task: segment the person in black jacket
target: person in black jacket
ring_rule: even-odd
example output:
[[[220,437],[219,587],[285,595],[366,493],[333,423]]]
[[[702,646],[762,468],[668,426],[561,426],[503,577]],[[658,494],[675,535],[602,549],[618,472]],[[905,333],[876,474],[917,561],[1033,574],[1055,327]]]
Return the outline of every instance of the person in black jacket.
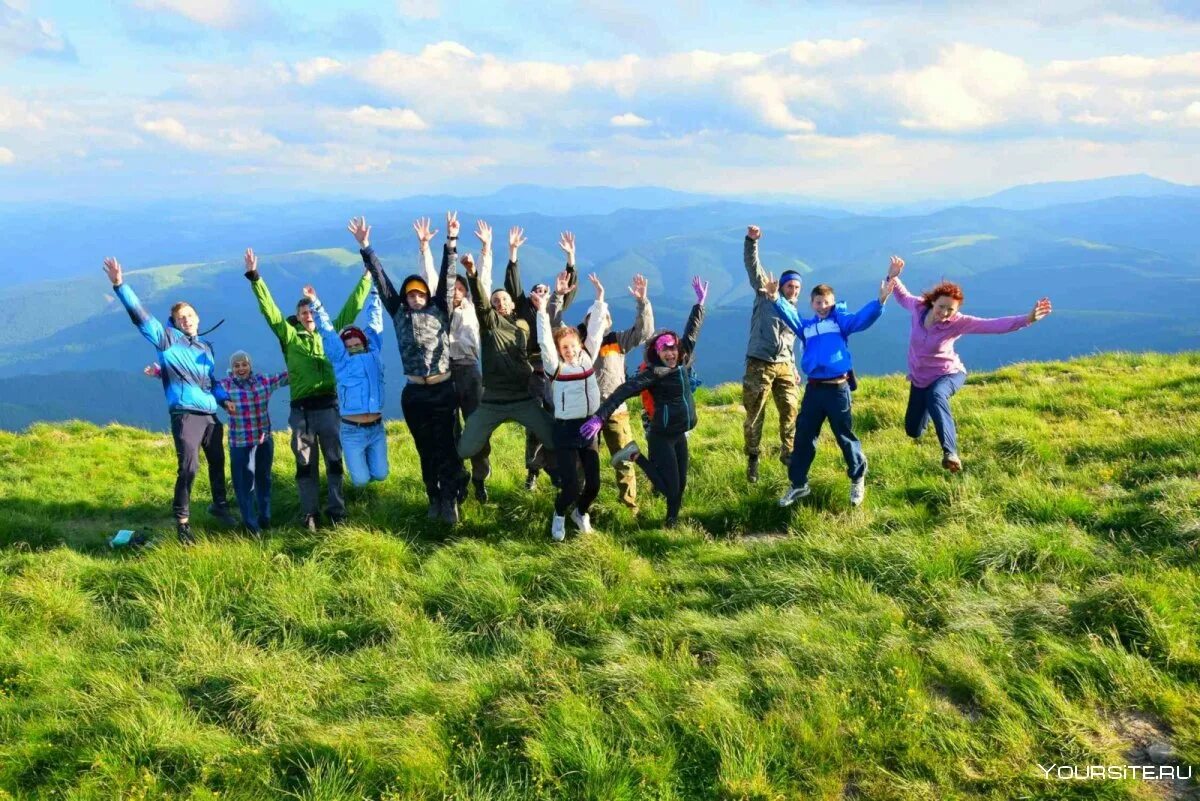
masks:
[[[693,394],[692,367],[699,330],[703,321],[708,284],[696,276],[691,283],[697,300],[688,318],[682,338],[671,331],[662,331],[652,336],[646,343],[646,368],[617,388],[601,405],[596,414],[585,422],[580,430],[584,437],[594,437],[607,418],[627,400],[647,390],[653,401],[653,413],[647,435],[649,459],[642,455],[636,443],[632,442],[612,456],[613,466],[633,460],[641,467],[655,488],[664,496],[667,506],[665,525],[669,528],[676,526],[686,484],[689,458],[687,433],[696,426],[697,418]]]

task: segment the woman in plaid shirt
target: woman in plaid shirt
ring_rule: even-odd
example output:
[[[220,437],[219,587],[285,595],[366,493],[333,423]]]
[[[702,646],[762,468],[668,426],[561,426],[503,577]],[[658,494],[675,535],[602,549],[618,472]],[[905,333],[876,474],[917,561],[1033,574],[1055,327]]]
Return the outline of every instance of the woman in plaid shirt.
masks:
[[[253,372],[250,356],[244,351],[237,351],[231,356],[229,375],[218,380],[235,406],[229,418],[228,436],[233,486],[244,525],[255,536],[270,526],[270,496],[274,445],[268,407],[272,393],[289,382],[287,371],[266,375]],[[153,377],[159,376],[160,366],[155,363],[146,367],[144,372]],[[254,507],[257,498],[257,515]]]

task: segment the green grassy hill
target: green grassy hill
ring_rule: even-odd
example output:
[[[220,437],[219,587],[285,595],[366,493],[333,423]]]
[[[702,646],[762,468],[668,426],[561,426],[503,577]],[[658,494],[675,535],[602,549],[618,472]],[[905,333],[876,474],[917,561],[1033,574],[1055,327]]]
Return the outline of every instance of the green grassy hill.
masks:
[[[662,502],[646,500],[640,521],[616,508],[607,469],[594,534],[550,542],[551,489],[523,492],[518,430],[502,430],[491,505],[466,504],[466,523],[452,534],[426,523],[411,441],[403,427],[390,429],[393,478],[351,498],[352,525],[310,536],[282,526],[262,543],[200,526],[201,544],[185,551],[166,533],[174,460],[169,438],[129,428],[65,424],[0,435],[0,799],[824,799],[1142,799],[1191,797],[1195,786],[1137,779],[1047,779],[1038,766],[1149,765],[1148,746],[1167,743],[1176,765],[1200,765],[1200,354],[1103,356],[1064,363],[1024,364],[973,377],[956,401],[967,471],[957,478],[941,471],[936,441],[909,442],[900,427],[907,388],[900,376],[865,380],[856,396],[856,422],[870,462],[866,507],[851,511],[838,450],[825,434],[813,477],[814,495],[790,511],[775,506],[785,478],[776,463],[754,487],[744,484],[738,387],[704,391],[684,527],[662,531]],[[296,514],[289,454],[281,435],[276,459],[277,522]],[[161,531],[153,546],[137,553],[110,553],[104,539],[121,526]]]

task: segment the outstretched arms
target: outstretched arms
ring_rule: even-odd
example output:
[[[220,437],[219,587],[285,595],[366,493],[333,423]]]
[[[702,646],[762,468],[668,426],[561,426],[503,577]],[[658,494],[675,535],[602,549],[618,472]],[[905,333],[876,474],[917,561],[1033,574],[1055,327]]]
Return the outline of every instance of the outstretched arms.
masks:
[[[1000,334],[1012,332],[1030,326],[1052,313],[1052,306],[1049,298],[1043,297],[1036,302],[1030,312],[1026,314],[995,318],[982,318],[960,314],[953,318],[953,322],[961,333],[982,334]]]
[[[251,283],[252,289],[263,317],[284,347],[295,337],[295,332],[285,318],[275,302],[266,284],[259,274],[257,257],[251,248],[247,248],[244,258],[245,276]]]
[[[115,258],[109,257],[104,260],[104,270],[113,286],[115,294],[122,303],[134,324],[145,339],[161,351],[169,346],[166,331],[160,322],[144,308],[136,295],[123,281],[123,269]]]

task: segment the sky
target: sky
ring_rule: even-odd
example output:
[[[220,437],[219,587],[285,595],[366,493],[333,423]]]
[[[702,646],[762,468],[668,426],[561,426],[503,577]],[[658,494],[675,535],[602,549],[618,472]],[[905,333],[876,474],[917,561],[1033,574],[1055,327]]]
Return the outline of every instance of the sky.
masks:
[[[333,196],[387,198],[434,192],[480,195],[510,184],[656,186],[716,194],[780,194],[864,202],[974,197],[1022,183],[1140,173],[1200,185],[1200,3],[1193,0],[1055,0],[996,2],[721,2],[565,0],[537,3],[430,0],[341,0],[0,0],[0,201],[115,203],[167,198],[301,199]]]

